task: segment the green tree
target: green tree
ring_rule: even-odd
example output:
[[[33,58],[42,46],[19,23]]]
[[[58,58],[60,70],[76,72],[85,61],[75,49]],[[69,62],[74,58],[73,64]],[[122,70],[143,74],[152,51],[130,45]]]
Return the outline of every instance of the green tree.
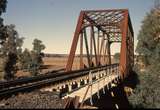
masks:
[[[30,53],[31,52],[27,49],[25,49],[22,53],[20,57],[20,65],[21,65],[20,69],[24,71],[29,71],[30,69],[30,63],[32,60]]]
[[[23,56],[23,52],[22,47],[24,40],[23,36],[22,38],[20,38],[16,39],[17,44],[16,42],[17,52],[17,65],[16,63],[17,69],[21,70],[23,67],[23,62],[22,64]]]
[[[15,29],[15,25],[11,24],[12,25],[5,25],[3,24],[3,20],[0,16],[0,65],[1,63],[0,70],[0,79],[8,79],[13,78],[15,73],[16,73],[17,69],[17,61],[22,50],[23,38],[20,38],[17,31]],[[6,11],[7,1],[8,0],[0,0],[0,15],[1,17],[2,13]]]
[[[41,66],[43,64],[43,60],[42,59],[43,55],[42,51],[45,49],[45,45],[43,44],[41,40],[35,39],[34,40],[32,44],[33,44],[33,50],[31,52],[31,56],[32,60],[30,66],[30,73],[31,71],[32,75],[34,75],[34,76],[38,74]]]
[[[34,76],[38,74],[41,66],[43,63],[42,56],[43,58],[43,52],[42,52],[45,48],[44,44],[42,43],[43,42],[37,39],[34,39],[33,44],[32,42],[33,46],[33,49],[31,51],[27,49],[24,50],[19,56],[19,61],[20,69],[24,70],[22,71],[27,71],[29,72]]]
[[[143,60],[146,65],[147,66],[151,65],[158,61],[160,61],[159,53],[160,51],[160,25],[159,27],[160,23],[160,15],[155,14],[156,10],[157,9],[152,9],[149,14],[148,12],[147,15],[144,19],[142,23],[142,26],[138,36],[138,42],[136,50],[140,55],[144,56]],[[158,10],[160,10],[159,8]]]
[[[4,26],[4,31],[3,31],[6,37],[5,41],[4,39],[2,46],[1,44],[1,51],[4,56],[8,58],[5,59],[7,59],[5,67],[5,79],[9,79],[14,77],[14,73],[15,74],[17,70],[17,65],[16,67],[18,56],[18,51],[20,51],[20,47],[21,49],[23,39],[21,37],[20,39],[16,30],[15,31],[15,26],[11,24],[12,25],[8,25]],[[20,42],[21,40],[21,44]]]
[[[148,13],[147,14],[142,23],[142,26],[138,36],[138,42],[136,50],[141,56],[142,54],[144,64],[146,65],[146,70],[145,72],[141,72],[139,73],[139,77],[140,83],[134,91],[134,94],[129,97],[129,100],[133,107],[140,108],[160,108],[160,86],[160,15],[156,13],[158,12],[156,11],[160,11],[160,4],[159,7],[155,7]]]
[[[6,27],[3,23],[3,20],[0,16],[0,65],[1,63],[0,69],[0,73],[1,79],[5,79],[3,78],[9,79],[14,76],[14,75],[16,71],[16,61],[17,57],[16,53],[17,51],[16,44],[16,40],[19,39],[17,31],[15,30],[15,26],[11,24],[12,25],[6,25]],[[0,15],[1,17],[2,13],[6,11],[7,1],[8,0],[0,0]]]
[[[0,0],[0,43],[1,45],[6,38],[5,34],[4,36],[4,30],[3,32],[4,29],[3,18],[1,18],[2,13],[6,11],[7,0]]]
[[[34,39],[33,44],[32,42],[33,46],[33,52],[35,52],[37,54],[41,54],[44,49],[45,49],[45,45],[41,43],[43,42],[42,41],[37,39]]]
[[[38,72],[40,68],[41,64],[43,64],[42,57],[43,57],[43,53],[42,52],[45,48],[45,47],[40,40],[36,39],[34,40],[33,45],[33,49],[34,50],[30,51],[26,49],[22,52],[22,47],[24,38],[19,37],[18,33],[15,29],[15,25],[4,25],[3,23],[3,19],[0,17],[0,79],[9,79],[13,78],[15,73],[16,73],[17,69],[21,69],[29,71],[34,75],[36,75]],[[7,0],[0,0],[0,16],[1,16],[2,13],[6,11]]]
[[[7,0],[0,0],[0,15],[4,12],[6,11],[7,4]]]
[[[7,0],[0,0],[0,79],[3,80],[4,79],[5,71],[5,67],[7,62],[7,58],[6,57],[2,52],[1,49],[2,51],[1,47],[4,42],[4,41],[6,38],[6,36],[4,36],[4,32],[3,29],[4,31],[3,19],[1,17],[2,13],[6,11]]]

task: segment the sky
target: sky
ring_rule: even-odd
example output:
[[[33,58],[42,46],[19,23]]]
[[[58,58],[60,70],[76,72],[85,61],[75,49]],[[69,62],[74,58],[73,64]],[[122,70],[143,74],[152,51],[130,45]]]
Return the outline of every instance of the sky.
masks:
[[[141,22],[143,19],[146,13],[147,12],[151,9],[154,3],[154,0],[8,0],[7,8],[6,13],[3,14],[3,16],[5,24],[15,24],[20,37],[25,37],[24,43],[23,47],[26,48],[32,49],[32,42],[34,38],[38,38],[38,39],[42,40],[46,47],[45,51],[43,52],[50,53],[65,54],[69,54],[70,49],[75,29],[80,11],[83,10],[90,10],[95,9],[93,10],[104,9],[118,9],[120,8],[125,9],[129,9],[129,11],[134,31],[135,35],[135,48],[136,46],[137,40],[136,40],[139,29],[140,31]],[[116,52],[116,50],[114,46],[112,50]]]

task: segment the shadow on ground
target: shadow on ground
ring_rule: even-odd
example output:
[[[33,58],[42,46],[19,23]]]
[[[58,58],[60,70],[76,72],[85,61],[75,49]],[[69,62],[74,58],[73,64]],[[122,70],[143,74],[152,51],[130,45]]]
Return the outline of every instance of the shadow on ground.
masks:
[[[138,83],[139,84],[140,83],[138,75],[135,71],[132,71],[130,75],[129,73],[129,75],[123,82],[124,86],[131,87],[129,88],[135,89]]]
[[[100,94],[100,98],[99,100],[96,94],[93,96],[93,106],[98,108],[100,109],[105,108],[109,108],[116,109],[116,103],[118,106],[118,108],[131,108],[131,106],[129,104],[126,94],[125,94],[123,85],[122,83],[120,84],[116,87],[112,88],[111,90],[107,90],[107,88],[104,90],[106,90],[105,92],[107,93],[103,94],[103,92],[101,89]],[[91,106],[90,104],[90,100],[88,100],[90,99],[86,100],[84,104],[87,105]],[[114,96],[111,95],[111,92],[113,92]]]
[[[53,67],[57,65],[44,65],[39,68],[41,69],[48,69]]]
[[[108,108],[117,109],[117,107],[120,108],[128,108],[126,109],[132,108],[130,104],[129,103],[126,93],[124,90],[125,85],[126,86],[134,89],[139,82],[138,76],[135,72],[131,72],[133,73],[131,74],[122,82],[116,87],[112,88],[109,91],[106,86],[105,89],[105,93],[104,95],[102,90],[100,90],[100,98],[99,100],[97,95],[96,93],[93,97],[93,106],[99,108],[99,109]],[[91,106],[90,101],[90,99],[89,99],[87,100],[86,100],[84,104],[87,105]],[[113,91],[114,96],[111,94]]]

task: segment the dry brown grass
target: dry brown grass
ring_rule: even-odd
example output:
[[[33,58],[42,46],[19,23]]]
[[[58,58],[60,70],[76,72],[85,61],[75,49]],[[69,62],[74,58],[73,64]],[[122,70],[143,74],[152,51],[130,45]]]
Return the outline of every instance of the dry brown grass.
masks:
[[[67,63],[68,57],[45,57],[44,59],[43,57],[44,65],[49,67],[47,68],[49,69],[56,70],[60,69],[65,68]],[[74,70],[79,68],[79,58],[76,57],[74,60],[73,67]]]
[[[68,58],[69,57],[66,56],[62,57],[44,57],[43,59],[44,65],[42,67],[42,71],[40,72],[45,73],[46,73],[46,72],[54,70],[65,69],[66,67],[67,62]],[[73,64],[72,70],[78,70],[79,68],[79,63],[80,59],[79,57],[75,57]],[[30,76],[30,74],[31,73],[27,72],[18,71],[16,75],[16,76],[20,77],[18,76]],[[84,58],[83,60],[86,66],[87,64],[88,66],[87,59],[87,58]],[[94,62],[95,64],[95,60],[93,60]]]
[[[28,72],[18,71],[17,70],[16,77],[28,77],[32,75]]]
[[[67,57],[46,57],[44,58],[43,59],[44,65],[47,66],[49,67],[47,68],[51,68],[55,70],[63,68],[65,68],[66,63],[67,61]]]
[[[67,63],[68,57],[67,56],[65,57],[44,57],[43,60],[44,64],[43,64],[41,72],[44,73],[48,72],[49,71],[56,70],[65,69]],[[32,75],[28,72],[18,71],[16,74],[17,77],[29,76]],[[74,62],[73,67],[74,70],[79,69],[79,58],[75,58]]]

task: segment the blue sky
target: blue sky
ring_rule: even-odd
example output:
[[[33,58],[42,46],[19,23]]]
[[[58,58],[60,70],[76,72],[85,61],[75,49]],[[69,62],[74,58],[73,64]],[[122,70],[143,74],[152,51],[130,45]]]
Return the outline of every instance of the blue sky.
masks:
[[[69,53],[71,43],[77,22],[78,17],[81,10],[90,9],[100,9],[121,8],[128,8],[130,13],[131,19],[135,34],[135,44],[137,43],[136,38],[141,25],[141,21],[142,21],[146,13],[150,10],[154,3],[154,0],[8,0],[7,11],[7,12],[3,14],[3,18],[5,19],[5,24],[15,24],[18,32],[20,36],[25,37],[24,43],[24,47],[27,48],[31,49],[32,47],[32,42],[34,38],[37,38],[43,41],[43,42],[46,46],[45,52],[50,53]]]

